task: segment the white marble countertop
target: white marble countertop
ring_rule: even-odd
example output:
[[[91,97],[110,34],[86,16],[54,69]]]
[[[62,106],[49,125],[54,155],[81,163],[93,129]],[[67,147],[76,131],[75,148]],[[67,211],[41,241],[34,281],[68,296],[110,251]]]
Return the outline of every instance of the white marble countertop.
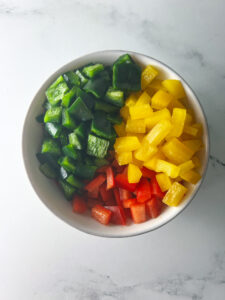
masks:
[[[196,300],[225,300],[225,99],[225,20],[224,16],[225,4],[224,0],[191,0],[187,1],[175,0],[126,0],[41,0],[37,1],[21,0],[0,0],[0,41],[1,123],[0,220],[0,299],[9,300],[41,300],[100,299],[109,300],[113,299]],[[21,135],[24,118],[28,107],[35,93],[43,81],[60,66],[83,54],[103,49],[127,49],[147,54],[168,64],[184,77],[197,93],[208,118],[211,138],[211,157],[206,178],[201,189],[189,207],[173,221],[156,231],[138,237],[119,239],[105,239],[87,235],[68,226],[58,219],[43,206],[32,189],[24,170],[21,151]]]

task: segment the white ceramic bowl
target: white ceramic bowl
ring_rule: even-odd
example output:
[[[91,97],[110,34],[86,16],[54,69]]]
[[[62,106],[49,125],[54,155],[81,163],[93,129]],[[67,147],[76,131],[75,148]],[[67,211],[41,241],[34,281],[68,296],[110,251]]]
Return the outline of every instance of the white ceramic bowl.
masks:
[[[185,81],[174,71],[166,65],[152,58],[145,55],[128,51],[122,51],[100,51],[86,55],[72,61],[60,68],[45,81],[33,99],[30,106],[24,123],[22,147],[23,147],[23,156],[26,170],[32,186],[42,202],[58,217],[65,222],[73,227],[90,234],[107,237],[125,237],[137,235],[154,230],[167,223],[184,210],[184,209],[191,201],[198,191],[206,172],[209,155],[209,139],[207,123],[203,110],[195,94]],[[61,192],[57,187],[55,183],[45,177],[39,170],[39,163],[35,155],[40,149],[43,132],[41,126],[36,122],[35,117],[42,112],[42,105],[45,99],[45,90],[58,76],[67,71],[75,69],[92,62],[95,63],[100,62],[107,65],[111,65],[119,56],[128,52],[135,61],[143,67],[150,64],[160,70],[161,77],[167,79],[169,78],[181,80],[187,95],[189,105],[195,112],[197,121],[203,125],[203,141],[205,146],[200,156],[202,166],[201,168],[202,180],[195,185],[188,185],[188,191],[183,202],[177,207],[167,207],[158,218],[150,220],[141,224],[131,224],[127,226],[103,226],[97,222],[88,215],[79,215],[72,212],[71,204],[66,200]]]

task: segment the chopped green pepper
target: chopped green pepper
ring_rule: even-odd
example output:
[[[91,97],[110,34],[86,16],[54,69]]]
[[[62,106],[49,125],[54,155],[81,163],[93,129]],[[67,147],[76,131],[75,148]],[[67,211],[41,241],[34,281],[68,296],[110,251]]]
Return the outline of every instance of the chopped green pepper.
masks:
[[[47,139],[43,141],[41,152],[43,153],[47,153],[58,156],[61,154],[61,151],[59,146],[57,142],[52,139]]]
[[[91,78],[95,77],[98,73],[104,70],[104,66],[101,64],[94,64],[96,65],[92,65],[84,67],[82,71],[87,77]]]
[[[49,123],[45,123],[45,128],[48,133],[54,138],[58,138],[60,136],[62,129],[61,125],[60,125],[56,123],[52,123],[48,122]]]
[[[81,98],[85,103],[89,109],[92,109],[94,105],[95,101],[94,96],[85,92],[79,88],[77,88],[76,92],[76,96]]]
[[[86,179],[92,179],[94,176],[95,172],[97,168],[96,166],[87,165],[80,163],[79,164],[78,162],[77,167],[75,174],[76,173],[75,175],[81,178]]]
[[[73,173],[76,171],[76,167],[73,160],[69,157],[65,156],[66,157],[61,157],[58,161],[59,165],[63,167],[66,170]]]
[[[44,119],[44,121],[45,123],[50,122],[60,123],[61,119],[62,108],[60,107],[53,107],[49,109],[48,109],[45,114]]]
[[[108,113],[115,112],[116,112],[119,108],[104,102],[100,101],[95,101],[95,110],[98,111],[103,111]]]
[[[61,166],[60,169],[60,176],[63,178],[61,179],[66,179],[69,175],[68,171],[66,170]]]
[[[57,162],[57,157],[54,155],[47,153],[37,153],[36,156],[40,163],[42,164],[46,163],[46,162],[50,164],[53,169],[54,169],[57,174],[59,167],[59,166]]]
[[[80,71],[81,70],[76,70],[75,74],[79,77],[81,86],[85,85],[86,84],[88,80]]]
[[[42,164],[41,164],[39,168],[42,173],[47,177],[53,179],[55,179],[57,177],[54,168],[52,168],[50,164],[46,162]]]
[[[75,187],[76,188],[81,189],[83,188],[85,184],[81,181],[75,177],[71,174],[71,175],[68,176],[66,180],[70,185]]]
[[[109,145],[109,141],[106,140],[95,136],[91,134],[89,134],[88,137],[87,150],[87,154],[100,158],[104,158],[106,156]]]
[[[73,187],[69,184],[63,180],[60,180],[59,183],[63,190],[66,197],[69,201],[71,200],[76,191],[76,188]]]
[[[80,79],[78,75],[72,71],[67,71],[69,72],[66,72],[63,76],[68,85],[71,86],[75,85],[76,86],[80,86]]]
[[[96,112],[92,121],[91,126],[91,132],[95,134],[100,137],[107,138],[105,139],[110,139],[112,136],[112,128],[111,124],[109,120],[107,120],[106,115],[104,112],[96,111]]]
[[[79,126],[74,130],[74,133],[79,137],[84,140],[86,137],[87,131],[89,124],[89,122],[81,122]]]
[[[62,106],[65,107],[69,107],[70,104],[72,99],[74,98],[77,92],[78,87],[77,89],[77,87],[73,87],[72,89],[65,94],[62,98]]]
[[[92,79],[89,79],[88,81],[83,88],[84,88],[85,91],[88,92],[92,93],[96,98],[100,98],[103,97],[109,85],[109,80],[104,76],[102,77],[96,77]]]
[[[71,116],[68,111],[69,110],[64,109],[62,112],[62,125],[68,129],[74,130],[72,129],[76,128],[76,123],[75,121]]]
[[[89,120],[93,118],[93,115],[89,108],[86,105],[83,100],[79,97],[78,97],[70,107],[69,106],[68,112],[73,115],[79,120],[84,121],[85,121]]]
[[[73,132],[69,134],[69,143],[74,146],[75,149],[81,150],[83,147],[81,142],[78,136],[75,132]]]
[[[47,89],[46,94],[46,96],[51,105],[55,105],[58,103],[69,89],[62,75],[58,77],[55,82],[53,82],[51,86]]]
[[[68,144],[68,135],[66,131],[62,131],[59,138],[60,140],[61,145],[64,146]]]
[[[122,122],[122,118],[118,113],[114,114],[116,113],[112,114],[108,114],[107,116],[107,119],[113,124],[121,124]]]
[[[62,148],[62,150],[65,156],[67,156],[75,160],[80,160],[81,158],[81,152],[80,154],[79,150],[75,149],[73,145],[71,144],[67,145]]]
[[[121,107],[124,105],[124,95],[123,91],[118,90],[114,90],[111,86],[107,91],[105,96],[105,100],[110,103],[116,106]]]
[[[101,167],[109,164],[108,160],[107,160],[103,158],[96,158],[95,160],[95,164],[99,169]]]

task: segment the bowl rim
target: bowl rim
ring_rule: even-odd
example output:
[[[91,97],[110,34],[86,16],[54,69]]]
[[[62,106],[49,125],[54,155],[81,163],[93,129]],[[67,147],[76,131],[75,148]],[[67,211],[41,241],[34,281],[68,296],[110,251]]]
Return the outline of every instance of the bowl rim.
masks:
[[[196,94],[184,78],[180,75],[172,68],[165,63],[148,55],[128,50],[118,50],[114,49],[112,50],[102,50],[89,53],[80,56],[66,63],[53,72],[42,84],[33,97],[26,112],[26,116],[23,124],[22,133],[22,151],[23,163],[30,183],[33,189],[43,205],[58,219],[70,226],[78,230],[87,234],[104,238],[125,238],[138,236],[159,229],[173,220],[178,216],[188,207],[195,197],[200,189],[205,179],[208,167],[210,154],[210,143],[209,128],[208,123],[204,109]],[[88,58],[89,56],[98,55],[104,54],[105,53],[119,53],[122,55],[127,53],[134,56],[141,56],[155,61],[170,70],[175,74],[185,83],[192,93],[202,112],[205,123],[205,127],[206,143],[205,147],[206,151],[206,155],[204,168],[202,171],[202,176],[200,184],[191,196],[187,204],[172,217],[161,224],[152,228],[146,229],[141,232],[125,234],[124,235],[110,234],[101,234],[90,230],[84,229],[79,226],[73,226],[71,223],[60,217],[46,205],[46,204],[41,198],[38,191],[32,181],[30,173],[28,171],[25,155],[25,129],[29,114],[34,100],[37,96],[42,90],[44,86],[49,79],[51,77],[62,69],[74,62],[78,61],[83,58]]]

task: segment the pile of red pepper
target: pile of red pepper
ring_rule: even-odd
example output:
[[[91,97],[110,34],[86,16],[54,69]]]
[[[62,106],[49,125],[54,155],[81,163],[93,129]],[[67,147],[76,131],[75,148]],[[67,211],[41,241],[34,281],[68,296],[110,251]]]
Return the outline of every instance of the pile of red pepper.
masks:
[[[156,218],[161,213],[163,204],[162,200],[165,194],[161,190],[155,177],[156,173],[144,167],[141,169],[142,173],[142,177],[139,183],[129,184],[127,176],[127,167],[119,166],[116,160],[109,166],[104,166],[97,170],[97,176],[92,181],[87,183],[85,187],[85,194],[81,196],[76,195],[73,200],[73,211],[79,213],[84,213],[89,208],[91,209],[92,217],[102,224],[106,225],[110,223],[121,225],[127,225],[127,218],[132,218],[134,223],[140,223],[144,222],[150,218]]]

